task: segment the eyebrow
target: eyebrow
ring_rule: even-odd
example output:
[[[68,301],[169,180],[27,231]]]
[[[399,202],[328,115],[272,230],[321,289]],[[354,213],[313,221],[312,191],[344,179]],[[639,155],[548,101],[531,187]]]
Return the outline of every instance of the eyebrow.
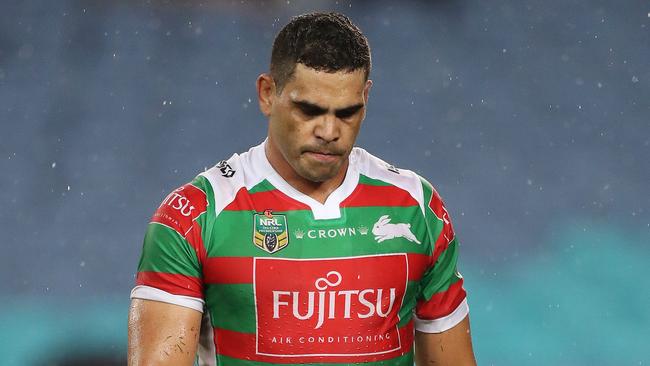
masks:
[[[305,101],[292,101],[293,104],[298,107],[302,110],[307,112],[313,115],[321,115],[327,113],[328,109],[313,103]],[[338,117],[342,117],[349,116],[355,113],[359,110],[365,106],[362,102],[357,104],[353,105],[339,109],[334,110],[334,114]]]

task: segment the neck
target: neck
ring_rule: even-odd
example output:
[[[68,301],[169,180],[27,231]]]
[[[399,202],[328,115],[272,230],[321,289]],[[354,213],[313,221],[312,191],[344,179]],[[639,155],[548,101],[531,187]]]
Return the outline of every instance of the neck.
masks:
[[[340,186],[345,178],[349,163],[349,159],[344,163],[337,175],[323,182],[316,182],[308,180],[296,173],[289,163],[284,158],[280,152],[270,146],[271,144],[268,140],[265,147],[265,154],[269,162],[275,171],[290,185],[298,191],[314,199],[322,204],[326,201],[330,194]]]

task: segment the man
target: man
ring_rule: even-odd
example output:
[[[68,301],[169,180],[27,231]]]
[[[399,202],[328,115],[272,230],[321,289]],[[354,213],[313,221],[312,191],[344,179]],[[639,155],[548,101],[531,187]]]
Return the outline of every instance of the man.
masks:
[[[268,119],[268,138],[260,145],[221,162],[167,196],[153,216],[145,238],[129,319],[129,365],[191,365],[198,352],[200,363],[208,365],[337,364],[413,365],[414,355],[418,365],[475,365],[469,329],[468,308],[461,275],[456,271],[457,245],[447,211],[433,187],[411,171],[398,169],[353,146],[363,120],[370,88],[370,52],[366,39],[347,17],[333,13],[314,13],[296,17],[278,33],[273,46],[270,73],[258,76],[257,89],[260,109]]]

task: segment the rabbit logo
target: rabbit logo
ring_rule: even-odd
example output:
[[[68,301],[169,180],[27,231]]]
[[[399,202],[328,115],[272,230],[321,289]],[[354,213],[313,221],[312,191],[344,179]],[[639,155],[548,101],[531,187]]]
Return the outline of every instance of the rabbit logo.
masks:
[[[410,229],[410,223],[400,223],[392,224],[390,223],[391,219],[388,215],[382,215],[373,226],[372,231],[373,234],[378,243],[380,243],[386,240],[402,237],[412,242],[419,244],[421,243],[415,236]]]

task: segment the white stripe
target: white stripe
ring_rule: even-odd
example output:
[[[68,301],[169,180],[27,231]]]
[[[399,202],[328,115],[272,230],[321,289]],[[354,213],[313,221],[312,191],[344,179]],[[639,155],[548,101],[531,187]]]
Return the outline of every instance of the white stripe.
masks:
[[[469,309],[466,297],[451,314],[441,318],[430,320],[419,319],[414,313],[415,330],[426,333],[440,333],[452,328],[463,320],[469,314]]]
[[[157,301],[181,306],[196,310],[203,313],[204,300],[203,299],[187,296],[171,294],[167,292],[150,286],[140,285],[134,287],[129,298],[133,299],[136,298],[141,299]]]

